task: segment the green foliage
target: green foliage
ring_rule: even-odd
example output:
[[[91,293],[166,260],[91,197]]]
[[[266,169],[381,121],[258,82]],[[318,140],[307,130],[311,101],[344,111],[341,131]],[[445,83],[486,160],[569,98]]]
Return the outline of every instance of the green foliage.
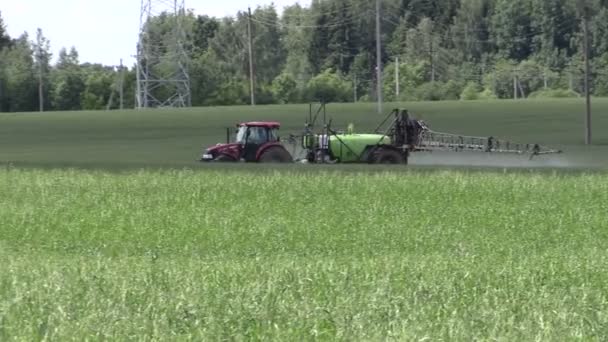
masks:
[[[76,49],[72,47],[68,53],[65,49],[60,50],[57,65],[51,75],[54,85],[52,96],[53,109],[61,110],[77,110],[81,109],[81,99],[86,86],[80,66]]]
[[[442,96],[442,100],[458,100],[460,97],[461,92],[463,91],[463,87],[459,84],[456,82],[452,80],[450,80],[442,85],[442,90],[441,88]]]
[[[528,96],[531,98],[574,98],[579,97],[581,95],[571,90],[565,89],[548,89],[546,90],[541,90],[533,92]]]
[[[572,40],[576,39],[575,34],[572,30],[567,30],[568,26],[572,28],[578,26],[578,20],[574,5],[575,1],[563,0],[535,0],[531,2],[532,9],[531,13],[533,30],[539,32],[533,41],[535,52],[541,64],[551,68],[564,67],[566,62],[566,56],[573,54]]]
[[[533,37],[531,11],[531,0],[497,0],[494,14],[491,19],[491,23],[492,35],[495,40],[501,56],[507,59],[522,60],[527,59],[533,52]]]
[[[414,89],[412,93],[414,95],[403,95],[404,98],[417,101],[430,101],[453,100],[458,100],[459,96],[462,91],[462,87],[457,82],[453,81],[444,82],[438,81],[430,82],[424,83]]]
[[[220,68],[220,63],[216,54],[212,51],[207,51],[192,61],[190,72],[197,76],[191,79],[192,104],[195,106],[200,106],[214,104],[217,97],[217,91],[222,80]]]
[[[38,27],[36,34],[36,41],[32,44],[35,72],[38,79],[42,84],[40,91],[42,92],[43,102],[42,104],[43,108],[38,108],[41,110],[48,109],[51,105],[51,101],[50,97],[52,84],[50,81],[51,61],[52,55],[50,46],[50,42],[43,34],[42,30]]]
[[[415,89],[414,94],[415,98],[420,101],[439,101],[444,99],[443,86],[442,82],[429,82],[423,84]]]
[[[513,82],[515,75],[516,65],[514,61],[501,59],[497,61],[493,71],[485,75],[483,81],[484,86],[498,96],[498,98],[514,98],[513,90],[514,92]]]
[[[498,98],[496,94],[490,89],[488,88],[486,88],[482,90],[482,91],[479,95],[479,99],[482,100],[495,100]]]
[[[250,86],[248,81],[243,79],[232,79],[225,81],[219,85],[219,89],[216,89],[214,96],[210,104],[217,105],[228,105],[237,104],[237,105],[249,103],[249,91]]]
[[[85,90],[82,94],[81,105],[83,110],[96,110],[105,109],[107,105],[112,92],[113,80],[112,73],[103,69],[100,65],[89,69],[85,81]]]
[[[220,23],[217,19],[206,16],[198,16],[195,21],[193,27],[193,35],[192,40],[194,48],[200,53],[204,53],[208,49],[209,45],[209,41],[215,36],[217,30],[219,29]]]
[[[284,73],[276,77],[272,84],[272,92],[275,98],[280,104],[284,104],[292,102],[296,100],[298,91],[297,84],[292,75],[287,73]]]
[[[255,90],[256,94],[256,104],[261,104],[259,105],[268,104],[276,104],[277,102],[275,99],[273,92],[272,85],[264,83],[262,85],[258,85]]]
[[[594,76],[594,94],[597,96],[603,96],[608,97],[608,72],[606,72],[608,69],[608,53],[606,53],[600,57],[596,59],[594,67],[595,70],[598,71]]]
[[[454,18],[454,23],[451,28],[453,36],[451,39],[456,45],[456,50],[462,56],[464,61],[481,61],[483,56],[488,53],[492,46],[482,42],[487,42],[490,35],[490,29],[491,15],[495,1],[491,0],[461,0],[460,5]]]
[[[469,82],[465,87],[462,92],[460,96],[461,101],[462,100],[477,100],[480,98],[479,94],[481,90],[481,88],[478,83],[474,82]]]
[[[33,54],[27,34],[24,34],[14,41],[10,48],[4,48],[0,53],[0,65],[1,69],[0,76],[0,87],[2,87],[0,97],[4,102],[0,107],[5,111],[15,112],[32,111],[37,109],[37,84],[34,72],[34,65]]]
[[[5,47],[9,47],[11,44],[11,39],[7,32],[6,26],[5,25],[4,20],[2,17],[2,13],[0,10],[0,53]]]
[[[327,103],[334,102],[344,102],[349,100],[351,91],[348,83],[337,74],[328,69],[322,73],[311,79],[307,86],[307,92],[310,99],[316,101]]]
[[[427,62],[421,61],[413,64],[403,63],[399,64],[400,95],[399,100],[415,100],[419,99],[414,95],[416,88],[425,83],[426,73],[428,66]],[[396,99],[395,68],[395,63],[389,63],[384,70],[383,80],[384,84],[383,90],[387,100],[391,100]]]
[[[253,43],[256,71],[256,78],[260,84],[262,82],[265,89],[280,73],[285,64],[286,54],[282,39],[282,33],[279,28],[279,18],[274,5],[255,8],[253,15],[257,21],[253,23]],[[265,23],[263,26],[259,22]]]
[[[370,95],[368,94],[366,94],[362,96],[358,99],[358,102],[369,103],[373,102],[374,101]]]
[[[535,62],[531,60],[522,61],[516,68],[515,71],[516,72],[520,88],[526,95],[530,93],[538,90],[543,87],[543,80],[546,75],[546,72],[542,66]]]
[[[523,98],[541,89],[567,88],[579,93],[583,92],[581,2],[577,0],[456,0],[434,1],[386,0],[381,20],[382,40],[381,62],[384,75],[382,87],[386,101],[407,101],[421,99],[456,99],[469,81],[479,82],[493,96],[504,99],[514,97],[513,79],[517,77],[518,98]],[[341,101],[374,97],[376,58],[375,17],[369,14],[375,10],[373,0],[314,0],[308,8],[297,4],[288,7],[279,15],[274,5],[255,7],[252,14],[253,63],[257,103],[270,103],[308,101],[307,87],[311,79],[330,69],[348,81],[347,88],[357,86],[348,96],[338,96]],[[240,12],[231,17],[213,18],[187,11],[181,26],[186,30],[183,47],[190,55],[187,65],[192,91],[192,104],[196,106],[242,104],[249,103],[248,13]],[[42,35],[27,48],[9,36],[0,15],[0,111],[25,111],[38,109],[37,84],[41,64],[45,109],[103,108],[108,93],[116,95],[117,70],[113,71],[111,88],[87,87],[87,73],[81,70],[67,75],[62,61],[50,66],[50,42]],[[608,95],[608,83],[602,58],[608,53],[608,8],[603,0],[589,1],[590,13],[591,55],[593,65],[592,92],[598,96]],[[177,62],[171,52],[176,48],[173,29],[176,17],[163,12],[148,20],[149,33],[146,37],[162,57],[157,61],[142,59],[141,64],[161,62],[151,70],[158,77],[168,77],[174,74]],[[287,99],[274,83],[281,74],[290,74],[296,82],[297,95]],[[396,95],[393,62],[398,55],[400,59],[400,95]],[[133,68],[129,71],[130,83],[124,85],[130,107],[134,104]],[[155,97],[163,98],[173,91],[159,88],[152,91]],[[75,69],[87,69],[77,60],[68,63]],[[424,83],[439,82],[441,91]]]

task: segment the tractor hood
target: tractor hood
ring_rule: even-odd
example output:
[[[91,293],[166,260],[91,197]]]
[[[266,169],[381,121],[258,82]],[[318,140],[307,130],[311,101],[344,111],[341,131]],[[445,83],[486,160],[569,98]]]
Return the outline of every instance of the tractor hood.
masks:
[[[239,143],[231,143],[229,144],[218,144],[214,146],[207,148],[207,153],[214,154],[218,153],[218,154],[228,150],[237,150],[241,147]]]
[[[232,143],[228,144],[219,144],[210,147],[206,149],[202,156],[201,160],[206,161],[210,161],[216,159],[220,155],[225,155],[230,157],[234,159],[235,161],[239,159],[240,152],[241,146],[239,143]]]

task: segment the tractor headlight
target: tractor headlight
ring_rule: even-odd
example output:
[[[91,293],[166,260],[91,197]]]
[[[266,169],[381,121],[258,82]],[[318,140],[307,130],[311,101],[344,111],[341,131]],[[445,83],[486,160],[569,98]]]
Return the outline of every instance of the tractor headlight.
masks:
[[[210,154],[206,153],[202,155],[202,160],[213,160],[214,158],[212,154]]]

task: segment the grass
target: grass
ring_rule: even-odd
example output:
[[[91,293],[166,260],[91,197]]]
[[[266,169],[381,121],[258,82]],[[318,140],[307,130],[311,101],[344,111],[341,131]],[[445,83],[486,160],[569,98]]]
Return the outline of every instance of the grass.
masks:
[[[608,242],[608,178],[605,174],[517,173],[446,171],[424,172],[389,169],[379,172],[298,171],[263,168],[252,174],[244,170],[162,171],[133,171],[117,173],[79,170],[40,170],[4,168],[0,176],[0,340],[75,340],[98,339],[121,340],[422,340],[604,340],[608,335],[608,257],[604,251]]]
[[[19,166],[50,167],[63,167],[67,166],[116,169],[149,167],[190,168],[202,167],[195,161],[200,155],[202,148],[225,140],[225,128],[233,126],[236,122],[252,120],[277,120],[283,123],[283,133],[299,133],[308,114],[308,105],[195,108],[180,110],[34,113],[16,114],[0,114],[0,163],[12,163]],[[554,100],[488,101],[387,104],[385,108],[406,107],[427,121],[436,130],[472,135],[494,136],[512,139],[519,142],[542,143],[562,148],[566,151],[560,165],[587,167],[608,166],[608,117],[602,114],[608,112],[608,99],[594,99],[594,147],[583,147],[583,117],[584,103],[582,99]],[[330,104],[327,108],[335,126],[344,127],[351,122],[355,123],[356,132],[372,131],[385,115],[376,115],[375,104]],[[474,165],[476,161],[457,157],[451,164]],[[451,158],[437,157],[431,159],[430,164],[440,164]],[[415,156],[412,164],[417,163]]]
[[[583,147],[582,100],[578,99],[555,100],[418,103],[388,105],[408,107],[437,130],[471,135],[494,136],[564,148],[566,154],[532,162],[516,158],[458,154],[415,155],[409,167],[282,165],[201,165],[195,161],[203,147],[225,140],[225,127],[247,120],[277,120],[283,122],[283,132],[299,132],[308,112],[307,105],[199,108],[181,110],[0,114],[0,341],[23,340],[451,340],[605,340],[608,336],[608,257],[605,251],[608,244],[608,132],[608,99],[594,99],[594,147]],[[380,120],[373,104],[328,105],[334,124],[342,127],[353,121],[358,132],[372,130]]]

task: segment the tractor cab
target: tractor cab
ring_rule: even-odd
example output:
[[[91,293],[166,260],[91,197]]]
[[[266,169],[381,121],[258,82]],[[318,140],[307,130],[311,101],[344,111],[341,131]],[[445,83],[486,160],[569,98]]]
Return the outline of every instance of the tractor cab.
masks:
[[[234,142],[229,141],[225,144],[221,144],[208,148],[203,154],[201,161],[235,161],[258,162],[291,162],[293,159],[281,143],[278,132],[281,124],[277,122],[245,122],[237,125],[236,137]],[[230,140],[230,135],[228,130],[227,136],[227,140]]]
[[[248,123],[244,123],[237,125],[236,142],[243,144],[262,144],[268,142],[279,142],[279,137],[278,132],[280,125],[279,123],[271,122],[250,122]]]
[[[241,158],[247,161],[256,161],[258,156],[258,152],[261,147],[268,144],[279,143],[279,136],[278,132],[280,124],[276,122],[249,122],[237,125],[236,143],[241,145],[242,150],[242,154]]]

